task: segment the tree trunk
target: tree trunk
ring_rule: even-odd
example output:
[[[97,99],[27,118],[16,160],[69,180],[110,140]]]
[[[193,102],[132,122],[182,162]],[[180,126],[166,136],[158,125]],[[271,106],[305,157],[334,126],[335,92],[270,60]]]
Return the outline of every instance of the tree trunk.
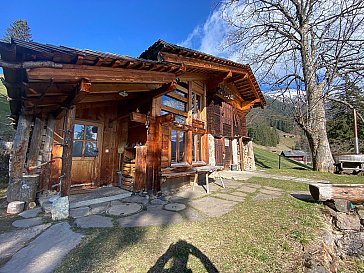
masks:
[[[309,93],[308,106],[308,116],[307,124],[305,130],[306,135],[309,143],[312,156],[312,160],[313,170],[317,171],[328,172],[334,172],[334,161],[332,156],[330,147],[327,135],[326,126],[326,121],[324,100],[323,98],[322,91],[317,86],[311,89]]]
[[[311,50],[312,48],[310,42],[308,26],[303,24],[302,31],[302,46],[301,50],[302,64],[307,102],[307,113],[305,122],[300,126],[303,128],[308,139],[312,155],[313,170],[325,172],[334,172],[334,163],[329,144],[326,129],[326,122],[325,107],[323,87],[325,83],[325,80],[319,83],[317,82],[316,71],[317,68]]]

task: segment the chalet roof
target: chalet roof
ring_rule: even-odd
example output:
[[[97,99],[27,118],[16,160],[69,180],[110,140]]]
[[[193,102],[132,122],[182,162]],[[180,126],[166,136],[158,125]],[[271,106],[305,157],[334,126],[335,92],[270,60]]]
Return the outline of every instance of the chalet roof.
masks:
[[[160,61],[155,61],[150,59],[134,58],[129,56],[116,54],[105,52],[100,52],[88,49],[79,49],[63,46],[58,46],[47,44],[43,44],[31,41],[25,41],[13,38],[11,42],[12,43],[0,42],[0,48],[4,48],[10,50],[16,46],[22,54],[22,61],[36,61],[43,60],[53,61],[59,63],[83,65],[93,65],[105,67],[124,68],[146,70],[152,69],[158,71],[162,70],[164,71],[177,72],[181,67],[178,65]],[[8,59],[5,57],[2,54],[3,61]],[[15,61],[13,60],[7,60],[10,61]]]
[[[172,44],[159,40],[137,58],[105,52],[100,52],[87,49],[79,49],[63,46],[59,46],[15,39],[9,43],[0,41],[0,66],[3,66],[5,78],[4,83],[7,87],[12,118],[16,119],[20,110],[34,114],[45,112],[58,112],[69,104],[107,101],[137,99],[141,92],[162,92],[161,88],[168,88],[168,84],[177,81],[176,77],[197,77],[207,81],[209,90],[214,90],[215,94],[240,109],[248,109],[252,106],[264,106],[266,102],[252,71],[249,66]],[[79,91],[83,88],[87,89],[87,96],[80,100]],[[119,96],[119,92],[125,90],[129,92],[127,98]]]
[[[228,66],[231,66],[245,69],[249,69],[249,65],[247,65],[235,62],[222,58],[218,57],[205,53],[177,45],[169,43],[160,39],[152,45],[140,55],[140,58],[150,59],[154,60],[158,60],[158,53],[161,51],[167,51],[173,53],[204,60],[206,60]]]
[[[286,157],[302,157],[306,156],[306,153],[304,151],[300,150],[289,150],[285,151],[282,151],[281,154],[282,155]]]
[[[218,57],[195,50],[169,43],[162,40],[156,42],[140,55],[140,58],[162,61],[174,62],[175,64],[182,63],[186,68],[186,72],[193,73],[209,73],[210,75],[215,74],[214,76],[223,75],[221,73],[232,72],[231,78],[228,81],[235,86],[231,87],[237,90],[245,101],[253,100],[259,98],[257,101],[256,106],[264,106],[266,103],[264,96],[260,89],[255,77],[249,65],[238,63],[233,61]]]

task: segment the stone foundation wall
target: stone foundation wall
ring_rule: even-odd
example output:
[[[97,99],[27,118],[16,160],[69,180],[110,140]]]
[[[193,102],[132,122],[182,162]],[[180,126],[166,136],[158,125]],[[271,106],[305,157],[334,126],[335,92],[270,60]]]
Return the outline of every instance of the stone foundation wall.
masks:
[[[252,141],[245,141],[244,139],[243,143],[242,152],[241,150],[242,156],[242,170],[245,171],[255,171],[256,169],[254,156],[253,145]]]

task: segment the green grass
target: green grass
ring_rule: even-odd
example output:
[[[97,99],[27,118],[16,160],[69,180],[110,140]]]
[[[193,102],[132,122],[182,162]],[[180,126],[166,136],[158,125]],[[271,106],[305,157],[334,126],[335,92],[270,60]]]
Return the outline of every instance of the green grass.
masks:
[[[203,222],[186,222],[181,224],[156,227],[134,228],[115,228],[108,230],[96,230],[87,231],[88,237],[74,250],[66,258],[56,272],[149,272],[202,272],[230,272],[302,272],[302,263],[303,247],[311,243],[315,238],[317,229],[322,225],[319,209],[321,205],[314,203],[308,203],[292,198],[286,193],[280,198],[269,201],[253,201],[251,194],[231,212],[221,217],[209,219]],[[302,185],[298,183],[260,178],[252,178],[248,182],[280,188],[289,191],[302,189]]]
[[[254,147],[255,162],[258,169],[278,169],[279,167],[279,155],[275,153],[256,147]],[[289,169],[293,170],[309,168],[307,167],[309,166],[303,167],[305,165],[298,163],[294,163],[291,161],[286,160],[284,157],[281,157],[281,169]]]

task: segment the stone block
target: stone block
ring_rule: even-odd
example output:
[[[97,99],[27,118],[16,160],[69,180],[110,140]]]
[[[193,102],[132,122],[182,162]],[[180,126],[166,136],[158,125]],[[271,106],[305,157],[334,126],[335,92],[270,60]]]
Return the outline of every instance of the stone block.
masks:
[[[343,199],[334,199],[334,203],[336,210],[340,212],[344,212],[346,213],[350,211],[350,201]]]
[[[14,201],[9,203],[7,209],[7,213],[12,214],[17,214],[23,211],[24,209],[25,202],[21,201]]]
[[[38,189],[39,181],[39,175],[25,175],[19,180],[21,181],[15,181],[11,183],[8,185],[7,196],[7,200],[8,202],[17,201],[23,201],[27,203],[34,201],[35,201],[36,197],[36,193]]]
[[[68,196],[64,196],[66,197],[60,197],[53,202],[52,205],[51,212],[52,216],[52,220],[63,220],[68,218],[69,216],[69,201]]]
[[[336,226],[341,230],[352,230],[359,231],[361,226],[359,216],[356,214],[350,214],[339,212],[338,212],[336,218],[337,216]]]

